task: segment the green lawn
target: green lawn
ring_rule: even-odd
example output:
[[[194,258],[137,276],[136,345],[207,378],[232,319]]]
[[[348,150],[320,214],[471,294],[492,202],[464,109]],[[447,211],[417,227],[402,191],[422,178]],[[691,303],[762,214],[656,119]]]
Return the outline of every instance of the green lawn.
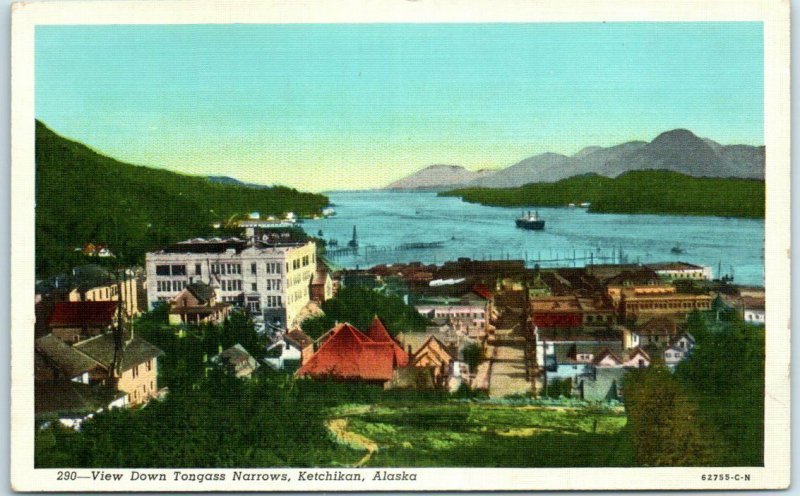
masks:
[[[330,418],[347,418],[347,431],[377,443],[379,449],[366,462],[367,467],[454,467],[465,466],[498,467],[570,467],[593,466],[633,466],[633,457],[625,430],[626,418],[623,411],[537,407],[533,406],[519,407],[472,403],[447,402],[435,405],[425,404],[402,407],[375,405],[348,405],[331,410]],[[338,459],[333,464],[355,464],[364,454],[364,450],[353,449],[351,459]]]

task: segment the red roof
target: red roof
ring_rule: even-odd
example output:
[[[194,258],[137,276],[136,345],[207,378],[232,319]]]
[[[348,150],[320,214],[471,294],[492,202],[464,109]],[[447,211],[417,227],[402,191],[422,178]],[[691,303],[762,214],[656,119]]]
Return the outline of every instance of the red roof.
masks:
[[[393,343],[383,343],[374,341],[349,324],[345,323],[336,326],[332,331],[330,336],[314,355],[296,372],[298,376],[309,376],[317,378],[331,378],[347,380],[390,381],[395,365],[395,352]]]
[[[477,283],[473,288],[473,292],[479,296],[483,298],[488,300],[492,298],[492,293],[490,289],[481,283]]]
[[[408,354],[396,343],[378,317],[375,316],[367,332],[367,336],[373,341],[379,343],[391,343],[394,348],[394,354],[397,367],[404,367],[408,365],[409,359]]]
[[[83,302],[57,302],[53,311],[49,319],[49,325],[54,326],[107,326],[113,324],[114,317],[117,309],[117,302],[113,301],[87,301]]]

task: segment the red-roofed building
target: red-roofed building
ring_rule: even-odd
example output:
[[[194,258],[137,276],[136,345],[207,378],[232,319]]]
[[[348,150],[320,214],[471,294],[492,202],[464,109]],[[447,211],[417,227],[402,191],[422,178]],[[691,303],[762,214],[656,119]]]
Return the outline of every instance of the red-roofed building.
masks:
[[[310,359],[297,371],[296,375],[302,377],[322,378],[346,381],[358,381],[382,384],[392,379],[393,370],[401,366],[398,362],[395,349],[397,345],[394,341],[388,342],[377,342],[348,323],[339,324],[331,330],[327,339]],[[405,355],[406,364],[409,358]]]
[[[486,300],[491,300],[493,293],[488,287],[481,283],[477,283],[473,288],[473,292],[477,295]]]
[[[373,341],[380,343],[391,343],[394,349],[395,359],[398,367],[404,367],[408,365],[409,359],[408,355],[391,336],[386,329],[379,318],[375,316],[367,332],[367,336]]]
[[[49,318],[48,325],[53,335],[68,343],[75,343],[87,338],[99,335],[111,328],[117,315],[118,301],[83,301],[81,302],[57,302]]]

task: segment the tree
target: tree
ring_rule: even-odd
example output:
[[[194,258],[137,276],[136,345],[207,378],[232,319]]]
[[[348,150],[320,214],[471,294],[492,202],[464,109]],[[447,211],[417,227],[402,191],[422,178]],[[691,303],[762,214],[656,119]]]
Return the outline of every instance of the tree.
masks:
[[[472,343],[464,347],[462,351],[465,363],[469,366],[470,370],[474,372],[480,364],[485,360],[483,347],[477,343]]]
[[[628,422],[635,450],[637,463],[646,466],[703,466],[714,465],[719,459],[719,442],[714,429],[699,415],[696,403],[686,394],[667,368],[659,363],[655,363],[648,368],[631,371],[626,375],[624,385],[626,410],[628,415]]]
[[[323,316],[306,319],[301,325],[303,330],[309,337],[316,339],[332,328],[336,322],[347,322],[365,332],[376,315],[380,318],[389,333],[393,336],[400,332],[415,331],[422,331],[430,323],[428,319],[419,314],[414,307],[405,304],[400,297],[382,295],[370,289],[352,286],[341,289],[333,299],[327,301],[322,304]]]

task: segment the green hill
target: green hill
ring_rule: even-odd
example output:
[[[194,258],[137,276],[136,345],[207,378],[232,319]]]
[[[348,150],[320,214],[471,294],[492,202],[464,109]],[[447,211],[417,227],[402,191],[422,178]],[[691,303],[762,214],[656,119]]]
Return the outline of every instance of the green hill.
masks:
[[[301,216],[319,213],[328,203],[327,197],[283,187],[256,189],[233,185],[215,184],[204,178],[124,163],[97,153],[82,144],[65,139],[36,121],[36,277],[46,277],[66,270],[87,260],[74,249],[88,242],[107,244],[112,252],[129,263],[143,262],[145,252],[162,245],[197,236],[227,234],[210,226],[233,216],[255,211],[265,214],[281,214],[291,211]]]
[[[440,196],[457,196],[468,202],[495,206],[516,207],[540,206],[559,207],[572,203],[591,202],[590,212],[609,213],[683,215],[695,215],[752,218],[763,218],[765,207],[765,184],[762,180],[727,178],[698,178],[675,172],[655,170],[629,172],[613,178],[595,175],[576,176],[551,183],[531,183],[520,187],[499,189],[467,188],[440,193]]]

